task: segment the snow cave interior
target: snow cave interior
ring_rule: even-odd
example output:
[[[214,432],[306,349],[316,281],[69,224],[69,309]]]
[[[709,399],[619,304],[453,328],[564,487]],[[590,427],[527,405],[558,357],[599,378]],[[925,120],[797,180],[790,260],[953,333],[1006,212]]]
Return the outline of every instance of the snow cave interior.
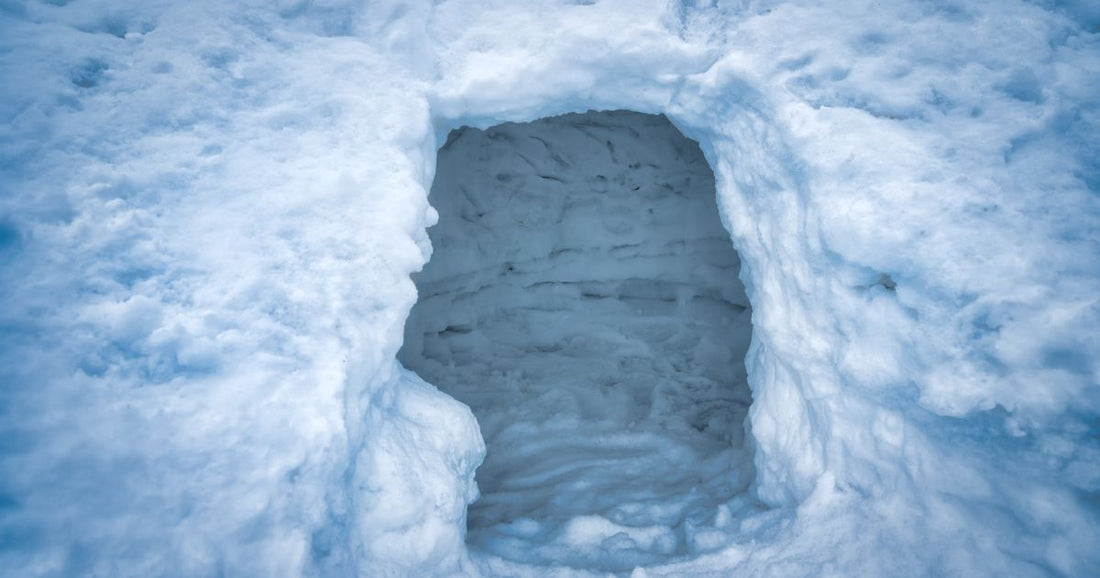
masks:
[[[715,525],[717,509],[745,491],[752,476],[751,451],[745,442],[745,416],[752,399],[743,362],[751,337],[751,308],[739,275],[740,261],[717,211],[714,176],[697,143],[686,138],[663,116],[624,111],[587,112],[477,130],[466,126],[451,132],[441,150],[430,200],[440,219],[430,230],[432,257],[415,279],[419,296],[409,318],[399,359],[410,369],[472,409],[487,445],[487,457],[476,473],[481,496],[468,510],[469,545],[506,558],[617,571],[687,553],[689,542],[702,540]]]

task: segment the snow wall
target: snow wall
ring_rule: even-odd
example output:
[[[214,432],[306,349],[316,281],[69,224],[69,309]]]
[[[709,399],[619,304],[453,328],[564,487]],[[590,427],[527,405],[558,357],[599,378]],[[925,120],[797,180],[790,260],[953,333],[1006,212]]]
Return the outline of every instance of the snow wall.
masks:
[[[536,572],[469,555],[463,543],[465,509],[484,448],[469,410],[401,368],[394,358],[416,293],[409,276],[428,260],[429,190],[436,151],[449,131],[595,109],[661,113],[700,145],[716,176],[719,207],[743,263],[741,275],[753,306],[753,340],[746,362],[754,399],[749,416],[757,474],[750,491],[770,509],[741,517],[729,546],[648,574],[889,575],[1095,575],[1100,465],[1098,376],[1100,182],[1098,9],[1090,2],[560,2],[142,2],[24,2],[0,1],[0,317],[0,573],[7,575],[414,575]]]

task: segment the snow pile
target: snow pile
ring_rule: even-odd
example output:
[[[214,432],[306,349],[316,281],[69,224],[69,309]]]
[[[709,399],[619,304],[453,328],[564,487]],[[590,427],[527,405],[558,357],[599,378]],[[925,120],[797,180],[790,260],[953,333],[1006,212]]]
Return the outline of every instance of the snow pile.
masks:
[[[754,331],[745,364],[753,399],[748,422],[755,474],[748,494],[767,509],[716,506],[708,524],[722,528],[722,546],[645,569],[647,575],[1093,575],[1098,573],[1100,306],[1100,162],[1100,13],[1091,2],[811,1],[383,2],[40,2],[0,1],[0,461],[0,575],[375,575],[577,573],[466,551],[465,509],[484,450],[469,410],[402,368],[395,359],[417,290],[408,276],[428,261],[429,195],[437,151],[450,131],[596,109],[662,113],[701,148],[715,175],[719,210],[739,257]],[[570,533],[582,543],[630,524],[592,520]]]
[[[737,275],[740,263],[716,212],[714,178],[697,145],[684,138],[662,117],[623,112],[563,116],[527,124],[453,131],[441,151],[430,199],[441,219],[430,231],[434,256],[416,280],[420,295],[407,323],[405,344],[398,357],[406,366],[474,410],[489,451],[477,475],[482,496],[470,509],[470,544],[508,558],[594,569],[629,570],[638,565],[713,547],[721,532],[714,527],[716,512],[746,490],[752,468],[742,426],[751,398],[743,362],[751,335],[749,303]]]

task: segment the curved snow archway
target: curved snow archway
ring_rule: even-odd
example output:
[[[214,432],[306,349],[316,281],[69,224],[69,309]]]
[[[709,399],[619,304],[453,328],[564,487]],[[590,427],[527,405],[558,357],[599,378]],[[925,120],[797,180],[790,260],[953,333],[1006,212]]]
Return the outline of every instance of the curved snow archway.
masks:
[[[472,407],[489,450],[477,477],[482,497],[469,508],[469,544],[475,549],[517,561],[615,571],[722,547],[731,503],[748,501],[745,491],[752,478],[752,455],[745,443],[744,421],[751,398],[743,360],[751,338],[751,309],[738,273],[741,264],[717,213],[713,174],[697,144],[684,137],[665,117],[625,111],[588,112],[478,130],[465,127],[452,132],[440,151],[431,198],[440,220],[430,231],[434,255],[416,280],[420,296],[407,323],[400,361],[442,390]]]

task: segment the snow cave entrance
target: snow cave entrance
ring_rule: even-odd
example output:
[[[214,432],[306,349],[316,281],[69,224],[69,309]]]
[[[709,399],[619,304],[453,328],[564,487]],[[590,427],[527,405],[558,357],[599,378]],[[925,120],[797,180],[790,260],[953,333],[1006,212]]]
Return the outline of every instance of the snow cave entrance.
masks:
[[[665,117],[626,111],[587,112],[480,130],[465,127],[452,131],[440,151],[430,200],[440,219],[429,231],[434,253],[422,272],[413,276],[420,293],[406,326],[400,362],[473,410],[486,442],[487,456],[475,475],[482,495],[468,510],[468,543],[472,550],[514,561],[612,571],[694,555],[725,545],[731,502],[743,496],[753,475],[751,449],[745,442],[744,422],[751,399],[744,362],[751,335],[751,309],[738,273],[741,264],[717,211],[714,176],[697,143],[684,137]]]

